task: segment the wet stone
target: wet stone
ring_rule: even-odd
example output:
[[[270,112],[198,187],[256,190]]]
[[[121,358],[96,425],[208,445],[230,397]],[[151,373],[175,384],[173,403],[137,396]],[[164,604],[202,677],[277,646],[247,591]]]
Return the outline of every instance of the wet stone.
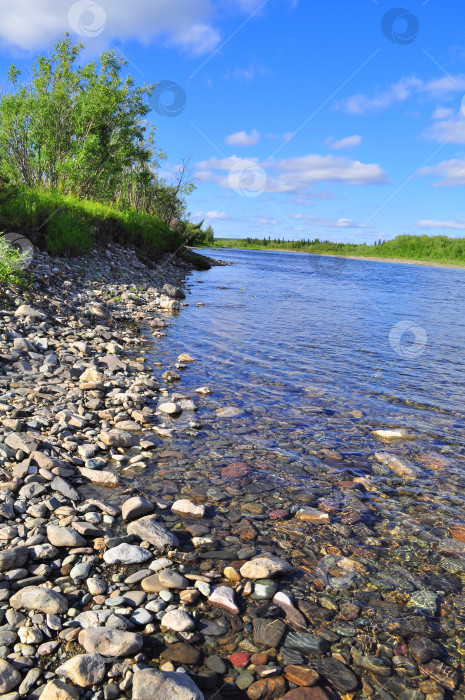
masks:
[[[281,642],[287,628],[284,622],[280,619],[269,620],[258,618],[253,619],[253,636],[254,642],[268,646],[268,647],[279,648]]]
[[[337,659],[330,657],[319,660],[316,666],[319,673],[324,676],[333,687],[340,693],[344,694],[352,692],[358,687],[358,678],[347,666]]]
[[[285,640],[285,646],[305,653],[319,656],[325,652],[329,645],[325,639],[303,632],[289,631]]]
[[[449,690],[455,690],[459,684],[460,680],[459,673],[454,669],[438,660],[434,659],[428,663],[420,665],[420,671],[426,674],[439,683],[440,685]]]

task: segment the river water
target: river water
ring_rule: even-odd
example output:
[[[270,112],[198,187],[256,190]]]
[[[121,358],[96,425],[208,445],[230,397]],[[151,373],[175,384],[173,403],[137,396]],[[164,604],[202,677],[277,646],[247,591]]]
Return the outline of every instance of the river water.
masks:
[[[182,380],[169,390],[194,397],[199,410],[163,423],[176,428],[171,439],[165,439],[155,467],[136,476],[148,492],[168,500],[180,494],[212,507],[210,529],[213,542],[197,552],[220,571],[225,559],[240,559],[268,548],[292,562],[295,574],[288,584],[297,599],[305,599],[337,612],[343,602],[355,602],[362,612],[351,622],[338,623],[336,649],[347,656],[347,641],[372,635],[393,650],[414,634],[439,638],[450,657],[448,662],[457,668],[464,652],[465,600],[461,593],[465,579],[465,312],[465,270],[387,263],[282,252],[227,250],[205,252],[233,264],[193,274],[189,279],[185,308],[169,317],[168,336],[154,339],[151,350],[155,377],[174,364],[179,353],[188,352],[197,360],[181,371]],[[295,513],[309,505],[330,516],[326,524],[303,521]],[[227,479],[220,470],[237,461],[251,469],[243,478]],[[379,429],[403,430],[403,438],[388,442],[372,434]],[[199,386],[208,386],[212,393],[206,397],[194,393]]]

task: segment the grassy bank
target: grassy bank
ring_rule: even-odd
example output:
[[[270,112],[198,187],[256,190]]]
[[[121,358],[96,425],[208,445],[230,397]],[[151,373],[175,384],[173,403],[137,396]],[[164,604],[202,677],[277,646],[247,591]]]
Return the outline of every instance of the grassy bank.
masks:
[[[127,245],[133,245],[150,259],[164,252],[173,252],[182,245],[182,238],[170,229],[164,222],[154,216],[128,208],[119,208],[94,201],[63,194],[58,191],[33,189],[22,186],[20,187],[4,188],[0,196],[0,231],[6,232],[13,231],[24,235],[35,244],[53,255],[79,255],[87,253],[96,245],[114,242]]]
[[[395,239],[369,244],[335,243],[316,239],[311,241],[283,241],[279,239],[216,239],[213,247],[227,247],[263,250],[286,250],[322,254],[365,258],[418,261],[465,266],[465,238],[453,238],[445,236],[427,236],[399,235]]]

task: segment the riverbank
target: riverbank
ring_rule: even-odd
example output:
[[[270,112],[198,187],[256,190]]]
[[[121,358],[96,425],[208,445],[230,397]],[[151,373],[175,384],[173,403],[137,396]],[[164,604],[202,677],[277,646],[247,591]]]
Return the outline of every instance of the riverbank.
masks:
[[[380,262],[415,265],[419,265],[431,267],[440,267],[460,269],[465,269],[465,262],[441,262],[426,260],[420,260],[401,258],[388,258],[372,256],[361,256],[330,253],[311,253],[307,251],[268,247],[246,247],[242,248],[237,246],[233,249],[242,250],[254,250],[267,251],[302,254],[324,257],[373,261]],[[216,250],[227,249],[227,246],[212,246],[211,249]],[[200,246],[198,250],[203,250]]]

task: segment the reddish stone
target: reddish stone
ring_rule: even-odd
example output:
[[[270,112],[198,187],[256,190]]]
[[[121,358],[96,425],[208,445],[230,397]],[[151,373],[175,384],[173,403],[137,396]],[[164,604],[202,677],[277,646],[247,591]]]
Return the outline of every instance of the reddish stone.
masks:
[[[457,524],[450,527],[450,531],[453,538],[462,542],[465,542],[465,525],[461,524]]]
[[[296,688],[291,690],[283,696],[283,700],[329,700],[328,696],[322,688],[318,686],[313,687],[302,687]]]
[[[237,462],[231,464],[226,467],[222,468],[221,473],[222,476],[228,478],[241,478],[247,476],[251,472],[251,468],[245,463],[241,462]]]
[[[252,684],[248,689],[247,694],[250,700],[274,700],[282,697],[286,690],[286,682],[282,676],[273,676],[271,677],[262,679]]]
[[[232,654],[228,657],[230,662],[236,667],[241,667],[239,668],[246,667],[249,663],[250,655],[246,653],[237,652]]]
[[[304,666],[294,665],[289,665],[285,667],[283,675],[290,682],[300,686],[312,686],[316,684],[319,678],[319,674],[314,670]]]
[[[350,490],[353,489],[360,488],[360,484],[356,482],[350,481],[341,481],[339,482],[335,482],[335,486],[339,487],[338,488]]]
[[[257,652],[251,656],[250,661],[253,665],[260,666],[265,665],[268,663],[269,657],[267,653],[265,652]]]
[[[289,511],[287,510],[283,510],[278,509],[271,511],[269,514],[269,518],[275,520],[279,520],[284,519],[289,516]]]

